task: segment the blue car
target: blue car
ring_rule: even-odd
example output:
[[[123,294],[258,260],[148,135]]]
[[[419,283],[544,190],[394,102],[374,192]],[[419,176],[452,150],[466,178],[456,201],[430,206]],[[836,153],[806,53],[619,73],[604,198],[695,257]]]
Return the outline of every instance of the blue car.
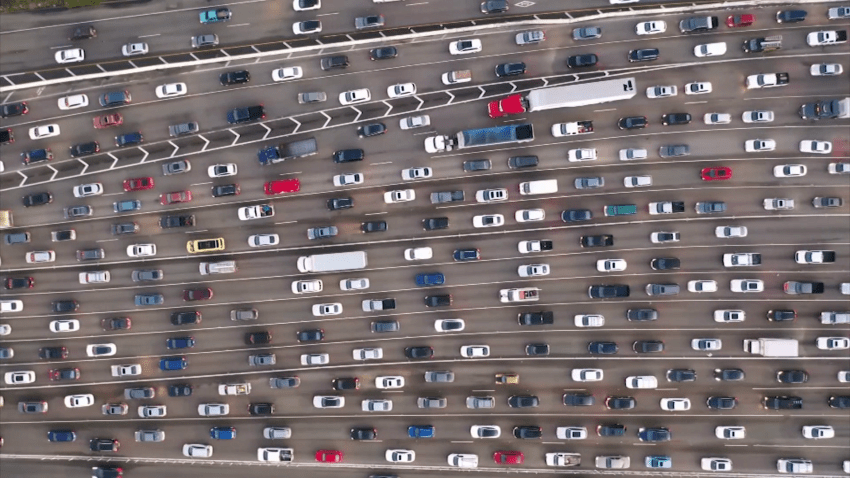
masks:
[[[210,429],[210,434],[211,438],[221,440],[230,440],[236,438],[236,431],[235,427],[228,427],[222,426],[220,427],[214,427]]]
[[[645,466],[649,468],[672,468],[672,459],[668,456],[647,456],[645,459]]]
[[[429,425],[426,426],[409,426],[408,431],[408,436],[411,438],[434,438],[434,427]]]
[[[423,274],[418,274],[415,279],[416,285],[422,287],[443,285],[445,281],[445,276],[441,273],[425,273]]]
[[[175,370],[182,370],[186,368],[188,364],[188,362],[185,357],[181,356],[174,357],[166,357],[160,360],[160,369],[164,371]]]
[[[221,22],[225,22],[231,20],[232,14],[229,8],[223,7],[221,8],[213,9],[200,12],[199,17],[201,24],[208,24]]]
[[[480,260],[480,253],[479,249],[459,249],[454,251],[453,255],[454,261],[463,261]]]
[[[66,430],[50,430],[47,435],[50,442],[72,442],[76,440],[76,435],[74,431]]]
[[[176,349],[191,348],[195,346],[195,341],[193,337],[176,337],[172,338],[167,338],[166,343],[168,349]]]

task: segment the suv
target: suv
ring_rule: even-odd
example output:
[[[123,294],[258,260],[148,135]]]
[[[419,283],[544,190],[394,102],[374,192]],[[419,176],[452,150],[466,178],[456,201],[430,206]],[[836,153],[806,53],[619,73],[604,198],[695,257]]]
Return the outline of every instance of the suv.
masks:
[[[449,219],[446,217],[438,217],[434,218],[430,218],[422,220],[423,229],[428,231],[433,230],[445,229],[449,227]]]
[[[671,113],[662,115],[662,125],[678,125],[689,124],[692,119],[691,115],[687,113]]]
[[[394,320],[384,320],[382,321],[373,321],[370,326],[372,332],[382,333],[389,332],[397,332],[399,329],[399,325],[398,321]]]
[[[364,151],[361,149],[346,149],[337,151],[333,155],[333,159],[335,163],[342,163],[360,161],[364,160]]]
[[[332,211],[344,209],[348,209],[353,207],[353,199],[349,197],[342,197],[340,198],[333,198],[328,200],[327,205],[328,209]]]
[[[212,186],[211,191],[212,197],[221,197],[239,195],[241,192],[241,187],[237,184],[229,184],[225,185]]]
[[[480,159],[476,160],[469,160],[463,162],[463,168],[464,172],[468,172],[489,170],[491,167],[491,163],[489,159]]]
[[[236,71],[227,72],[220,74],[219,78],[221,85],[227,86],[232,85],[247,83],[250,81],[250,73],[246,70],[242,70]]]
[[[136,145],[142,143],[144,139],[142,134],[139,132],[132,132],[119,135],[115,137],[115,143],[117,147],[124,147]]]
[[[172,313],[170,319],[172,324],[179,326],[179,325],[196,324],[200,323],[202,319],[200,312],[194,311],[188,311],[184,312],[176,312]]]
[[[76,258],[78,261],[97,260],[104,259],[105,255],[104,251],[101,247],[97,249],[85,249],[76,251]]]
[[[521,75],[526,73],[526,64],[522,62],[514,62],[512,63],[506,63],[500,64],[495,67],[495,75],[498,77],[505,77]]]
[[[805,10],[786,10],[777,12],[776,18],[777,23],[792,23],[801,22],[805,20],[807,13]]]
[[[590,298],[602,298],[629,297],[630,293],[630,289],[628,285],[594,285],[589,287],[588,294]]]
[[[641,49],[631,50],[628,55],[629,62],[636,62],[657,60],[659,56],[659,50],[652,48],[645,49]]]
[[[114,92],[108,92],[103,94],[99,96],[99,102],[102,107],[107,107],[120,106],[125,105],[130,103],[132,99],[130,93],[127,91],[116,91]]]
[[[320,60],[321,69],[326,71],[327,70],[336,69],[347,68],[350,64],[348,57],[344,55],[336,55],[338,56],[325,57]]]
[[[534,167],[538,165],[539,160],[537,156],[515,156],[509,158],[508,163],[509,168],[514,169],[518,169]]]
[[[370,15],[363,17],[356,17],[354,23],[357,30],[373,28],[383,27],[385,23],[385,19],[383,15]]]
[[[22,162],[24,165],[28,165],[44,161],[48,161],[53,160],[54,156],[50,148],[42,148],[44,149],[39,149],[28,151],[21,153]]]
[[[448,294],[441,295],[427,296],[424,298],[426,307],[437,307],[452,306],[452,295]]]
[[[381,60],[395,58],[398,54],[397,48],[390,46],[387,47],[383,47],[377,48],[370,50],[370,59],[374,61],[375,60]]]
[[[613,235],[606,235],[584,236],[580,237],[580,243],[581,247],[602,247],[613,246],[614,242]]]

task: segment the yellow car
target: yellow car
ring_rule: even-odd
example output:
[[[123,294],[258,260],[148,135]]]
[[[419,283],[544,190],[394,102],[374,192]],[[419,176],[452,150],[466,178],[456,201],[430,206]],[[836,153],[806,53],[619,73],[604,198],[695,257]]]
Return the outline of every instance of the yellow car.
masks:
[[[510,373],[500,373],[495,375],[496,383],[499,384],[519,384],[519,375]]]
[[[217,238],[213,239],[205,239],[188,241],[186,246],[189,253],[197,253],[221,251],[225,250],[225,242],[223,238]]]

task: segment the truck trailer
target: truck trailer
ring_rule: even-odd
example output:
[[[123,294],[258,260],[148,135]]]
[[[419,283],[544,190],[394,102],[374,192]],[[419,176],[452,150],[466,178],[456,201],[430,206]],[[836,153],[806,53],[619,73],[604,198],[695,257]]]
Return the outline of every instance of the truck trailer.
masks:
[[[487,128],[464,130],[452,136],[439,135],[426,138],[424,143],[426,152],[433,153],[476,147],[509,143],[528,142],[534,140],[533,125],[529,124],[516,124],[518,125],[499,126]]]
[[[768,338],[759,338],[757,339],[743,339],[743,350],[751,354],[769,357],[798,357],[798,341],[794,339]]]
[[[331,272],[364,269],[367,265],[367,254],[363,251],[354,251],[338,253],[316,254],[308,256],[301,256],[297,261],[297,266],[300,272],[304,273],[313,272]]]
[[[526,96],[519,94],[510,95],[500,100],[496,100],[488,103],[488,114],[492,118],[565,107],[577,107],[633,98],[637,91],[635,78],[624,78],[573,84],[530,90]]]

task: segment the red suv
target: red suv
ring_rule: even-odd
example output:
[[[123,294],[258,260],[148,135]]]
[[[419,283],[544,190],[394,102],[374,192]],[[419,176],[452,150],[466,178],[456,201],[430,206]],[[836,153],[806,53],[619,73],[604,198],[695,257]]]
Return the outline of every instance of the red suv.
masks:
[[[132,191],[147,190],[154,188],[154,181],[152,177],[143,177],[141,178],[134,178],[128,179],[123,182],[123,186],[124,190],[128,192]]]
[[[266,182],[264,186],[264,191],[266,195],[275,195],[285,193],[292,193],[300,191],[300,180],[296,179],[288,179],[284,180],[278,180]]]
[[[493,454],[494,463],[502,465],[509,464],[524,464],[524,453],[517,451],[498,451]]]

